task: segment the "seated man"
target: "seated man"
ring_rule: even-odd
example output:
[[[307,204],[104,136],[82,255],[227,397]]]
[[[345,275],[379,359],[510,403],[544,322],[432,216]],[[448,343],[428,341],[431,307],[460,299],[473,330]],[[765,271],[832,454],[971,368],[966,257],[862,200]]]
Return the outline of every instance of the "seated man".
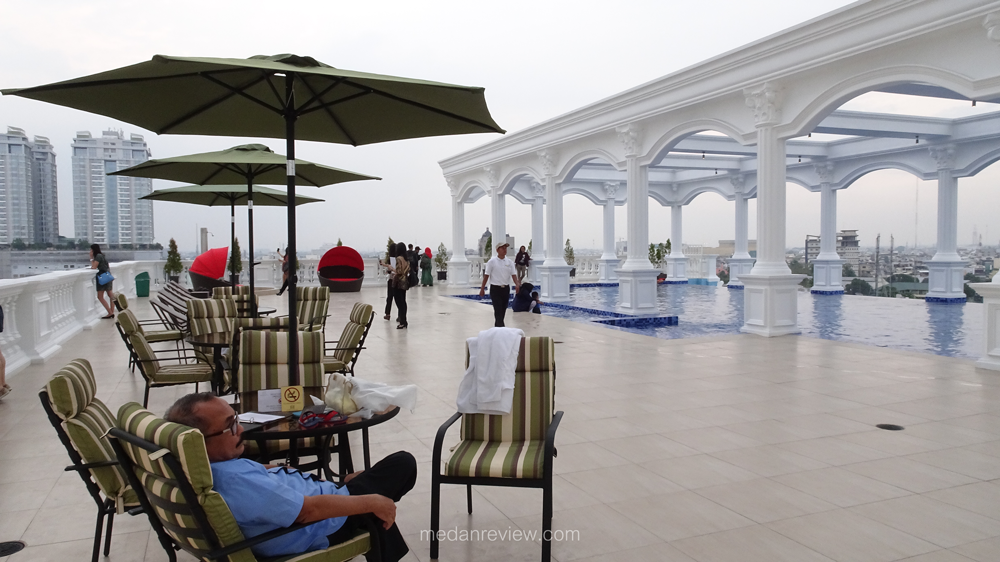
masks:
[[[370,513],[382,521],[382,528],[376,537],[381,547],[382,561],[395,562],[407,554],[408,548],[395,524],[396,502],[413,487],[416,479],[416,463],[412,455],[401,451],[388,456],[367,470],[348,475],[342,485],[324,481],[310,474],[284,467],[266,466],[251,460],[239,458],[243,451],[242,430],[231,405],[209,392],[185,395],[168,409],[164,419],[196,428],[204,434],[215,489],[225,500],[245,537],[249,538],[297,523],[319,522],[252,547],[253,554],[260,557],[271,557],[322,549],[349,539],[363,523],[361,518]]]

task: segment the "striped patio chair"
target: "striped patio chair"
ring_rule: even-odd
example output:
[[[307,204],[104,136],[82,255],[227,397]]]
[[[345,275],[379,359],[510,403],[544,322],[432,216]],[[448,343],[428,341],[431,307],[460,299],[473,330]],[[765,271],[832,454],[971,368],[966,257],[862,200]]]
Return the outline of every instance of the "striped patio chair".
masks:
[[[297,316],[300,329],[308,331],[325,331],[325,325],[328,314],[329,302],[329,289],[325,287],[296,287],[297,297]]]
[[[374,317],[372,305],[361,303],[355,303],[340,339],[326,342],[326,353],[334,352],[324,357],[324,369],[326,373],[338,372],[354,376],[354,367],[362,350]]]
[[[116,326],[130,354],[129,367],[133,372],[137,361],[137,357],[131,343],[129,336],[133,333],[141,333],[149,343],[168,342],[174,342],[177,350],[181,350],[181,341],[183,341],[184,336],[182,332],[178,330],[166,330],[148,331],[144,329],[142,323],[136,319],[130,308],[120,310],[116,318]]]
[[[124,470],[120,467],[109,442],[103,435],[115,425],[115,418],[102,402],[96,398],[96,384],[90,363],[85,359],[75,359],[58,371],[39,393],[43,409],[70,457],[72,463],[65,471],[77,471],[98,507],[92,562],[98,562],[104,519],[106,524],[104,556],[109,554],[115,515],[140,506],[136,494],[128,484]]]
[[[231,298],[236,302],[238,313],[240,318],[249,318],[253,317],[251,305],[251,296],[254,305],[259,305],[259,300],[256,295],[251,295],[249,286],[245,285],[241,285],[236,287],[216,287],[213,289],[212,298],[218,299]]]
[[[258,560],[250,550],[252,546],[306,526],[298,524],[246,540],[224,499],[213,488],[213,480],[203,434],[197,429],[165,421],[134,403],[126,403],[118,412],[118,428],[112,429],[110,442],[122,466],[127,467],[126,474],[162,546],[171,560],[175,560],[174,548],[186,551],[197,559],[236,562],[253,562]],[[342,562],[367,553],[369,560],[378,560],[377,541],[371,541],[374,529],[360,530],[349,540],[322,550],[270,559],[274,562]]]
[[[216,299],[211,298],[207,299],[192,299],[186,302],[187,317],[191,335],[195,336],[212,333],[231,333],[233,321],[239,317],[238,309],[235,301],[231,298]],[[213,354],[196,348],[195,355],[214,367],[215,363]]]
[[[140,372],[145,380],[145,387],[143,405],[147,406],[150,388],[161,387],[195,383],[197,392],[198,384],[204,382],[212,383],[214,372],[213,366],[204,361],[196,355],[187,355],[172,349],[153,350],[146,338],[140,332],[134,332],[128,337],[135,353]],[[165,353],[176,354],[176,357],[162,359],[157,356],[158,353]],[[163,364],[167,361],[177,361],[177,364]],[[186,362],[195,359],[195,363]]]
[[[236,377],[240,400],[244,411],[257,411],[257,390],[276,389],[289,384],[288,353],[289,331],[242,330],[240,336]],[[328,479],[333,475],[329,470],[329,459],[322,459],[307,465],[299,465],[297,457],[316,455],[319,450],[319,442],[312,437],[296,440],[294,451],[290,440],[256,442],[250,439],[245,440],[244,456],[263,462],[288,458],[302,470],[324,469]],[[306,394],[313,394],[322,397],[324,382],[322,357],[323,342],[321,332],[298,332],[300,384],[306,387]]]
[[[543,531],[542,562],[551,560],[552,480],[555,434],[564,412],[555,412],[555,366],[553,341],[548,337],[528,337],[522,339],[518,355],[511,413],[503,415],[465,414],[456,413],[438,429],[432,454],[431,529],[430,559],[437,559],[439,547],[437,536],[440,519],[440,488],[442,483],[467,485],[468,513],[472,514],[472,485],[485,485],[539,488],[543,489],[542,518]],[[450,457],[442,464],[442,447],[446,431],[461,417],[461,440],[453,449]],[[465,361],[468,367],[468,348]]]

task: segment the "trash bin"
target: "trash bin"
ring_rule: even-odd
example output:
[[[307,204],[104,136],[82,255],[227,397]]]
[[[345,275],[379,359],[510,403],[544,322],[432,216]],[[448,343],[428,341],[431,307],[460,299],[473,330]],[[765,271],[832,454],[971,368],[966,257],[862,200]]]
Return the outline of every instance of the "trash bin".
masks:
[[[150,275],[146,271],[136,276],[135,279],[136,291],[137,297],[149,297],[150,287]]]

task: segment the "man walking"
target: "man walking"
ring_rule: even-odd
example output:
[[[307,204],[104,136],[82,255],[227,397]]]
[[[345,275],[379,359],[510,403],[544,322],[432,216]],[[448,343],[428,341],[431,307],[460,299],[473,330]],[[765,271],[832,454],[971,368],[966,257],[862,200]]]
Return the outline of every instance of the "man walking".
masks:
[[[495,327],[504,327],[504,318],[508,305],[510,294],[510,282],[514,283],[516,289],[520,288],[520,281],[516,273],[515,265],[511,260],[506,258],[509,243],[503,243],[496,247],[497,254],[488,261],[484,270],[482,286],[479,295],[483,298],[488,283],[490,287],[490,294],[495,316]]]

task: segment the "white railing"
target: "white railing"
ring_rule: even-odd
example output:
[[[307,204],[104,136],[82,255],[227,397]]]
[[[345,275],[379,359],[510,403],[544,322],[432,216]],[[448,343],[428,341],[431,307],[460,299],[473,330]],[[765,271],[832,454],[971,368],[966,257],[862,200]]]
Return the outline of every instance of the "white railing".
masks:
[[[255,268],[255,287],[270,288],[279,288],[282,283],[281,260],[273,258],[258,259],[258,264]],[[377,258],[364,258],[365,274],[363,286],[373,286],[385,284],[387,280],[386,271]],[[319,285],[317,270],[319,259],[315,258],[303,259],[299,258],[298,285],[309,286],[315,286]],[[194,260],[182,260],[183,270],[179,276],[181,284],[188,288],[192,287],[187,273]],[[239,284],[249,284],[248,264],[244,259],[244,270],[240,275]],[[164,276],[162,272],[163,261],[158,261],[159,269],[158,281],[154,282],[153,286],[163,282]],[[228,280],[228,271],[225,276]]]

